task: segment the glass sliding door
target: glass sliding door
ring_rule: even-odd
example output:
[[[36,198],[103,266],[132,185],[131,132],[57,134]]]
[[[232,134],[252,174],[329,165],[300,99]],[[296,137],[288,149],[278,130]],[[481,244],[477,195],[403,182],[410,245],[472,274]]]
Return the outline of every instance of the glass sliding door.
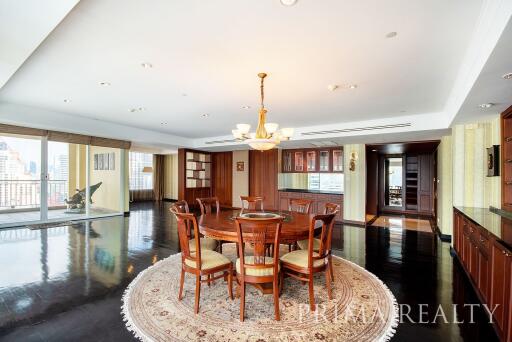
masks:
[[[62,219],[76,219],[85,217],[86,213],[85,199],[86,181],[86,145],[68,143],[64,142],[48,141],[47,174],[47,193],[48,213],[47,217],[49,220]]]
[[[41,208],[41,139],[37,137],[6,134],[0,136],[0,227],[40,220]]]

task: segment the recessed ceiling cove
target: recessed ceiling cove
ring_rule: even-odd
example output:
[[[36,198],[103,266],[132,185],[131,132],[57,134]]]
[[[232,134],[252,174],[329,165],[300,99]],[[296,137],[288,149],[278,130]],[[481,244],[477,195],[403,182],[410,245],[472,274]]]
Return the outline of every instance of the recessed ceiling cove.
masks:
[[[0,101],[28,106],[191,138],[199,138],[229,135],[233,126],[240,121],[256,125],[258,102],[258,85],[253,81],[260,71],[268,72],[266,105],[268,121],[291,127],[334,124],[438,112],[443,110],[470,42],[482,5],[480,0],[434,0],[426,1],[392,0],[299,1],[293,6],[283,6],[280,1],[210,1],[190,0],[184,1],[97,0],[79,2],[0,91]],[[328,91],[328,85],[340,85],[336,91]],[[390,39],[389,32],[398,33]]]

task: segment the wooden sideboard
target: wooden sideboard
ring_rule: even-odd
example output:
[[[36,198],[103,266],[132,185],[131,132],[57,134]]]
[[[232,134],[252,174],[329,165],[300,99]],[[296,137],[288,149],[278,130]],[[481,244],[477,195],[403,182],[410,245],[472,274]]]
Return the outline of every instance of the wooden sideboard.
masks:
[[[279,190],[279,210],[288,210],[289,199],[294,198],[300,198],[309,199],[313,201],[310,209],[310,213],[317,214],[323,214],[326,203],[335,203],[340,205],[340,211],[335,219],[338,223],[343,221],[343,194],[335,194],[316,192],[308,192],[307,190],[301,191],[290,191],[286,189],[283,190]]]
[[[483,208],[454,208],[454,219],[453,248],[480,299],[483,304],[487,304],[491,310],[495,309],[493,319],[497,333],[502,341],[512,341],[512,250],[511,246],[512,238],[512,221]]]

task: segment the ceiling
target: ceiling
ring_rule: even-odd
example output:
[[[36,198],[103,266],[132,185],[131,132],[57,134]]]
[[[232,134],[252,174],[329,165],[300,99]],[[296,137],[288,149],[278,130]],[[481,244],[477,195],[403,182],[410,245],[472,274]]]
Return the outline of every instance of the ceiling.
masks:
[[[41,45],[31,42],[34,51],[0,91],[0,122],[46,126],[79,133],[102,134],[134,141],[143,146],[157,146],[170,149],[180,146],[218,148],[227,147],[234,148],[241,144],[226,142],[207,145],[206,140],[227,140],[236,123],[245,122],[256,125],[259,96],[258,72],[265,71],[270,75],[266,80],[266,103],[269,121],[297,128],[294,140],[301,144],[332,139],[340,143],[356,135],[361,137],[395,135],[394,141],[405,132],[425,131],[424,139],[437,139],[440,131],[448,129],[453,119],[459,120],[466,115],[458,110],[466,105],[478,114],[467,95],[474,101],[483,93],[472,84],[487,88],[480,72],[489,66],[488,58],[502,40],[512,38],[512,27],[504,31],[512,12],[508,0],[441,0],[417,1],[299,0],[295,6],[285,7],[278,0],[244,1],[156,0],[142,3],[138,0],[91,0],[78,2],[63,19],[54,21],[54,28]],[[405,128],[324,136],[306,136],[304,132],[327,128],[365,127],[404,122],[413,123]],[[511,48],[509,43],[503,45],[499,58],[503,69],[512,68],[509,62],[503,60]],[[0,44],[7,40],[10,31],[0,25]],[[334,83],[341,87],[331,92],[326,88]],[[396,37],[386,38],[388,32],[397,32]],[[152,64],[152,68],[143,68],[143,62]],[[357,89],[347,89],[349,84],[357,84]],[[27,16],[28,23],[35,19]]]
[[[370,152],[374,152],[380,154],[396,154],[413,153],[411,154],[419,153],[417,154],[426,153],[433,153],[437,148],[440,142],[438,139],[434,141],[427,141],[404,143],[393,143],[387,144],[367,145],[366,150]]]

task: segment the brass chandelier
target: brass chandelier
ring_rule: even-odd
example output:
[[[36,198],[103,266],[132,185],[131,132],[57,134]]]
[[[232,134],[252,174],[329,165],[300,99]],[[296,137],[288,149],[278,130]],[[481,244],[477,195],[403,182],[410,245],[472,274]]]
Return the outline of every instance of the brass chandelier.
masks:
[[[294,130],[293,128],[283,128],[278,131],[279,125],[276,123],[266,123],[266,115],[267,111],[264,106],[264,80],[267,75],[266,73],[259,73],[258,76],[261,80],[260,86],[261,102],[261,106],[259,112],[259,116],[258,125],[255,133],[249,133],[251,126],[248,124],[236,124],[237,128],[232,130],[232,134],[237,140],[246,142],[252,149],[263,151],[272,149],[283,140],[288,140],[293,136]]]

